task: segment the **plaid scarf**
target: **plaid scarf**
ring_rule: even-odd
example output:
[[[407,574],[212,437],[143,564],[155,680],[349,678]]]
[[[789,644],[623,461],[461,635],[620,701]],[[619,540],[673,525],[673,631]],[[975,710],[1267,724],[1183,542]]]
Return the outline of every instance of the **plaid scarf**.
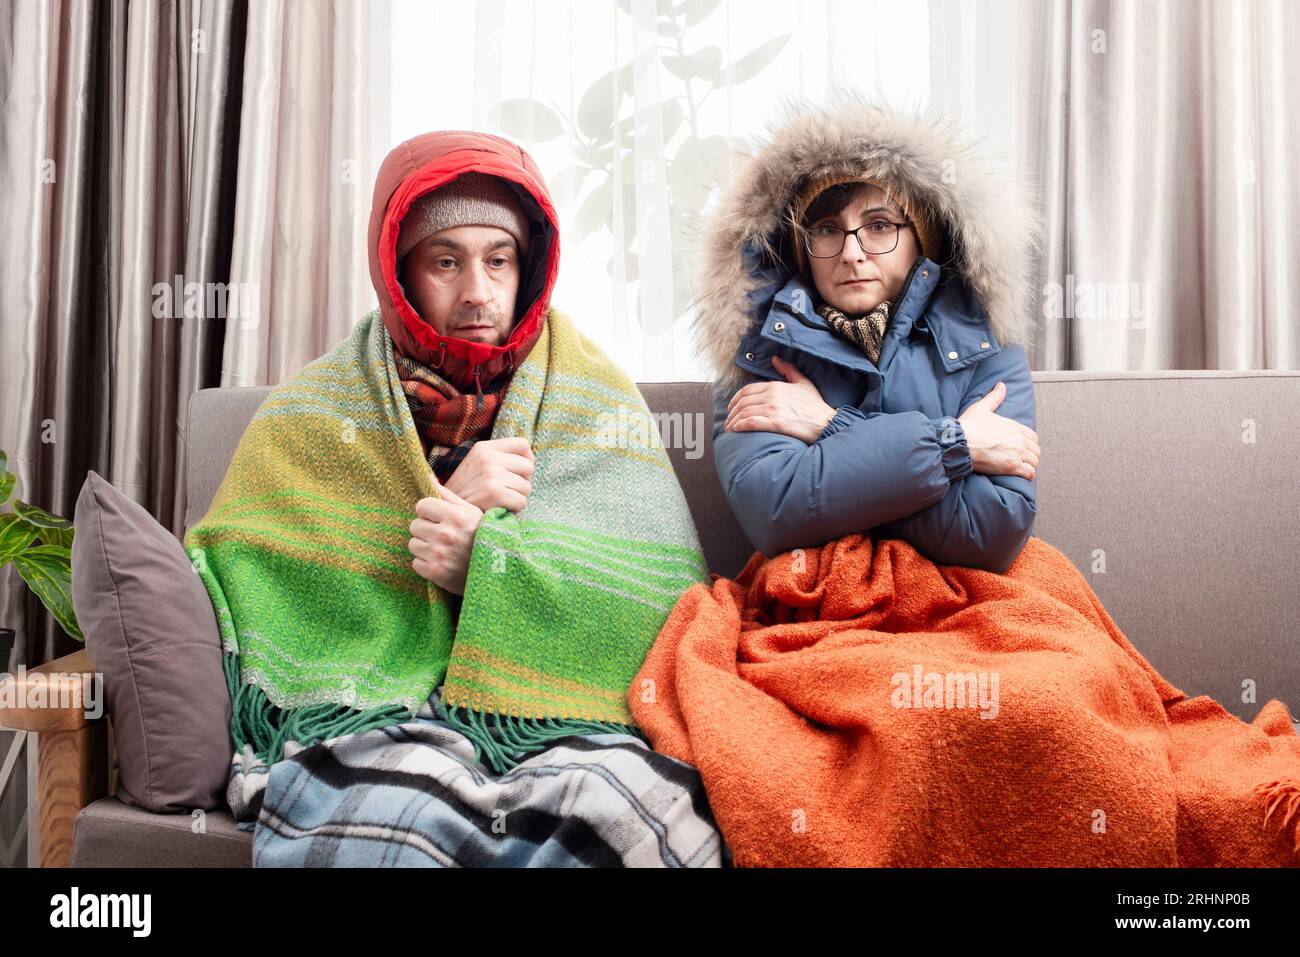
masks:
[[[504,392],[509,383],[512,369],[504,371],[477,393],[464,393],[430,367],[394,350],[394,363],[427,459],[440,483],[446,483],[475,442],[490,434]]]
[[[858,346],[873,363],[877,362],[890,315],[891,301],[885,300],[863,316],[848,316],[829,304],[824,304],[816,310],[818,315],[825,319],[833,332]]]

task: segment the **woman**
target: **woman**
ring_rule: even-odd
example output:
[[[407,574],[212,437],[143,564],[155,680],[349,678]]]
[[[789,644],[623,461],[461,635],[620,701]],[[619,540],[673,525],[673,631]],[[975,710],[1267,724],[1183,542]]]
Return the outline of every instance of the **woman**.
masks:
[[[1190,698],[1162,678],[1122,634],[1069,558],[1031,534],[1039,453],[1026,348],[1035,309],[1027,269],[1039,227],[1021,195],[945,121],[926,121],[858,101],[833,109],[800,108],[746,161],[699,234],[697,333],[717,377],[715,453],[718,474],[740,523],[759,550],[736,579],[693,585],[678,602],[633,682],[629,709],[656,749],[698,767],[718,824],[739,865],[980,866],[1252,866],[1300,864],[1300,744],[1284,703],[1270,700],[1248,726],[1206,696]]]
[[[1006,571],[1030,536],[1035,512],[1038,456],[1033,387],[1026,355],[1033,311],[1026,265],[1036,225],[1020,196],[997,183],[977,157],[962,154],[961,181],[946,182],[943,170],[962,152],[946,131],[892,121],[865,143],[805,118],[786,127],[725,199],[707,233],[701,261],[699,341],[718,373],[715,452],[717,471],[743,529],[765,555],[822,544],[854,531],[905,540],[935,562]]]

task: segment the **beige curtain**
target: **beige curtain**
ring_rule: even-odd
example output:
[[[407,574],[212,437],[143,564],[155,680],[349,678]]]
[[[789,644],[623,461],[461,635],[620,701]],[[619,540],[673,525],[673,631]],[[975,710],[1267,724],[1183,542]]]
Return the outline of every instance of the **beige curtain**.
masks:
[[[1300,276],[1294,266],[1300,246],[1300,182],[1296,151],[1300,136],[1300,5],[1290,0],[1111,0],[1026,1],[1019,4],[1020,101],[1029,105],[1021,162],[1035,172],[1050,229],[1048,250],[1041,264],[1043,331],[1031,363],[1039,369],[1291,369],[1300,364]]]
[[[209,316],[155,317],[155,284],[219,284],[229,268],[245,0],[135,0],[131,3],[84,0],[9,0],[0,6],[0,380],[0,441],[19,480],[18,497],[70,518],[87,469],[95,469],[146,507],[164,524],[179,530],[184,508],[181,475],[186,401],[194,389],[216,385],[224,320]],[[0,670],[32,667],[77,649],[9,566],[0,575],[0,624],[16,630],[16,648]],[[27,773],[19,760],[0,806],[0,867],[24,860]],[[13,733],[0,732],[0,761],[10,754]]]
[[[155,286],[220,283],[229,265],[236,146],[240,81],[246,14],[244,0],[138,0],[129,4],[88,0],[12,0],[0,7],[0,144],[0,311],[0,447],[7,449],[22,499],[69,517],[88,469],[95,469],[150,510],[164,524],[178,531],[183,508],[178,480],[187,396],[198,388],[217,384],[217,356],[225,321],[159,307]],[[0,577],[0,622],[18,632],[12,664],[35,665],[79,647],[60,631],[10,566]]]
[[[369,275],[365,242],[373,183],[380,160],[372,144],[372,46],[386,16],[385,4],[354,0],[262,0],[250,7],[231,281],[252,306],[226,325],[221,380],[223,386],[273,385],[341,342],[365,313],[377,306]]]

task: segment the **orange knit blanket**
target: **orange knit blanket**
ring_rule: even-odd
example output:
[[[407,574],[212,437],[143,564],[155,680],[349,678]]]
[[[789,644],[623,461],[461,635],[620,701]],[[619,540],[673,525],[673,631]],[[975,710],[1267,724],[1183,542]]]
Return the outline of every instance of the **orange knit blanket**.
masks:
[[[1271,699],[1248,725],[1206,696],[1188,698],[1158,674],[1115,625],[1081,574],[1060,551],[1034,536],[1006,574],[932,563],[902,540],[858,536],[768,559],[756,553],[737,579],[694,585],[680,598],[628,692],[632,715],[657,750],[699,767],[718,824],[739,866],[1295,866],[1300,863],[1300,745],[1284,703]]]

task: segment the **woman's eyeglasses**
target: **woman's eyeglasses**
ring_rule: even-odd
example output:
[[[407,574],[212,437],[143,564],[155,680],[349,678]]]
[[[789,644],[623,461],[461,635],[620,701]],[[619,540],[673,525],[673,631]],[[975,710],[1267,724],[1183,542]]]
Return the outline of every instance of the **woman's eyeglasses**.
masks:
[[[804,244],[808,254],[816,258],[834,258],[841,255],[849,234],[854,234],[864,252],[870,255],[883,255],[891,252],[897,247],[899,228],[913,225],[909,222],[896,223],[884,220],[874,220],[853,230],[847,230],[832,224],[820,224],[809,229],[802,229]]]

